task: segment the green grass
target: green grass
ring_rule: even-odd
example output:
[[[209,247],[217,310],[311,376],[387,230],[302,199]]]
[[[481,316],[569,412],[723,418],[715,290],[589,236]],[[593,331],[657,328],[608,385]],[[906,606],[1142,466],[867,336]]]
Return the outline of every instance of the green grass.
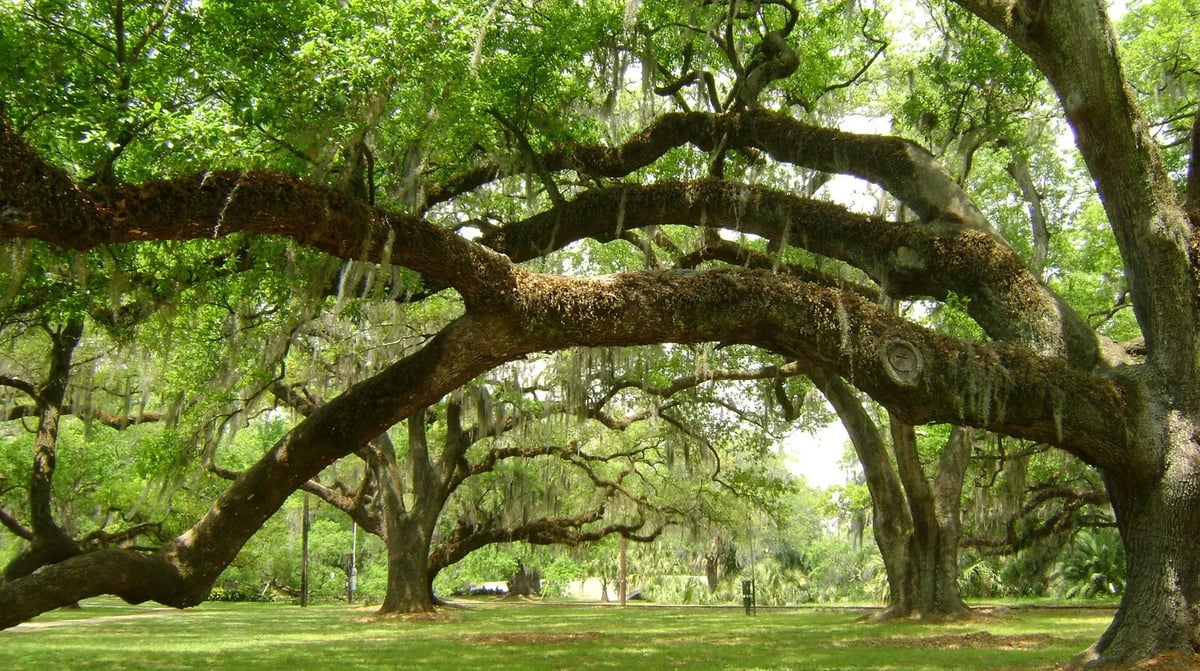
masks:
[[[736,609],[553,606],[533,604],[481,605],[449,613],[436,620],[366,621],[373,610],[334,605],[302,609],[290,605],[208,603],[190,611],[128,606],[99,598],[85,603],[84,611],[49,613],[34,624],[0,632],[0,668],[24,671],[71,669],[237,669],[278,671],[384,669],[462,670],[647,669],[826,670],[837,669],[943,670],[1048,669],[1074,655],[1095,640],[1111,618],[1111,610],[1016,610],[948,626],[909,622],[870,624],[857,622],[858,612],[814,609],[762,610],[753,618]]]

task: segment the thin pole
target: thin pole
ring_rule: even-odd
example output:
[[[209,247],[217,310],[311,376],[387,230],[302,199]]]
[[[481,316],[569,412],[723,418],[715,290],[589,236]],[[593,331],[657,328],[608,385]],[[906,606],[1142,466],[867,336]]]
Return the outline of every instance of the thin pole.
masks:
[[[302,545],[301,570],[301,596],[300,607],[307,607],[309,602],[308,559],[309,561],[309,497],[306,492],[303,497]]]
[[[356,552],[357,526],[356,522],[352,520],[352,533],[350,551],[350,563],[348,572],[347,595],[349,604],[353,604],[356,590]]]
[[[622,607],[626,606],[628,581],[627,576],[627,541],[626,536],[622,535],[619,542],[619,576],[618,585],[619,603]]]

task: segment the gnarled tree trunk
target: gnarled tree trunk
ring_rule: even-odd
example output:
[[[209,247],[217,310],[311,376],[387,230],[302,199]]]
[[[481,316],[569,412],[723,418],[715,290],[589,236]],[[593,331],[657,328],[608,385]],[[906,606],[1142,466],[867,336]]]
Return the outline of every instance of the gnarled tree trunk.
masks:
[[[873,503],[874,533],[887,573],[889,592],[889,606],[875,618],[888,619],[900,617],[943,619],[959,617],[968,611],[958,592],[957,552],[960,533],[960,494],[970,447],[970,430],[955,428],[945,449],[932,488],[923,472],[917,455],[914,428],[893,416],[890,422],[896,467],[882,434],[852,389],[842,379],[815,371],[811,376],[815,384],[830,401],[847,430],[863,468]]]
[[[1126,583],[1118,613],[1100,640],[1081,656],[1080,661],[1133,663],[1170,650],[1190,656],[1200,650],[1200,554],[1197,550],[1196,530],[1200,528],[1200,451],[1195,430],[1199,423],[1177,416],[1168,423],[1174,426],[1164,447],[1165,467],[1160,476],[1148,480],[1134,472],[1105,472],[1106,484],[1117,519],[1126,556]]]
[[[958,550],[961,533],[961,492],[971,445],[971,429],[955,427],[941,453],[938,470],[931,486],[922,470],[916,447],[915,430],[892,416],[890,426],[897,466],[903,483],[913,525],[909,545],[909,577],[905,584],[909,592],[901,598],[910,605],[908,610],[897,608],[895,614],[918,618],[957,618],[966,613],[967,607],[961,598],[958,587]]]

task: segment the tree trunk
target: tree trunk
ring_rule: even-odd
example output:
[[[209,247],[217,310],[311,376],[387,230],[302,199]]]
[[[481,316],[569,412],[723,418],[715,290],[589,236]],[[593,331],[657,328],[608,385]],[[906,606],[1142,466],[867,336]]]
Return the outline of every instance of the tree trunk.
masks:
[[[719,568],[720,554],[714,550],[704,556],[704,561],[706,580],[710,594],[715,594],[719,587]]]
[[[889,587],[889,606],[882,616],[890,618],[893,614],[910,612],[912,591],[908,586],[910,573],[910,546],[912,522],[894,469],[879,431],[852,389],[840,378],[814,370],[809,377],[831,403],[847,431],[863,469],[872,503],[873,533],[884,563]]]
[[[942,451],[934,486],[930,486],[919,460],[914,428],[891,416],[890,425],[897,466],[904,487],[913,525],[906,563],[909,573],[903,587],[911,592],[894,602],[907,604],[907,610],[895,609],[891,615],[917,618],[952,619],[962,615],[968,610],[958,591],[957,549],[961,533],[960,514],[961,490],[970,449],[970,429],[955,427]]]
[[[1166,470],[1157,481],[1146,482],[1124,474],[1107,473],[1106,482],[1125,548],[1127,576],[1126,587],[1116,616],[1103,636],[1079,660],[1124,664],[1146,659],[1165,652],[1178,652],[1190,657],[1200,652],[1200,555],[1197,551],[1195,530],[1200,528],[1200,447],[1190,427],[1168,451]]]
[[[70,378],[70,370],[74,352],[83,335],[84,323],[82,317],[72,317],[58,332],[48,330],[51,342],[50,364],[45,383],[41,386],[37,400],[38,420],[33,463],[29,483],[30,529],[33,535],[30,547],[14,556],[3,569],[3,581],[12,581],[27,576],[43,566],[61,561],[82,553],[84,548],[55,520],[53,513],[53,482],[56,469],[57,441],[64,402]]]
[[[955,427],[942,454],[937,475],[932,487],[924,473],[917,454],[914,428],[892,416],[890,422],[895,462],[894,466],[882,434],[851,388],[842,379],[815,372],[811,378],[830,401],[847,429],[864,470],[873,505],[874,533],[887,573],[889,588],[889,606],[874,618],[882,620],[904,617],[919,619],[952,619],[962,616],[968,610],[958,591],[957,549],[961,533],[960,512],[961,490],[970,449],[970,430]]]
[[[394,614],[435,613],[428,563],[430,543],[430,534],[408,514],[390,515],[386,521],[386,541],[388,558],[387,593],[378,613],[382,615]]]
[[[518,568],[509,581],[509,592],[510,596],[536,596],[541,594],[541,577],[540,570],[535,567],[527,567],[523,563],[519,563]]]
[[[407,420],[412,507],[407,511],[404,505],[402,473],[390,443],[383,444],[375,468],[381,496],[388,558],[387,592],[378,614],[417,613],[435,613],[432,581],[434,574],[430,569],[430,553],[433,531],[449,493],[444,477],[430,460],[425,429],[425,412],[421,411]]]

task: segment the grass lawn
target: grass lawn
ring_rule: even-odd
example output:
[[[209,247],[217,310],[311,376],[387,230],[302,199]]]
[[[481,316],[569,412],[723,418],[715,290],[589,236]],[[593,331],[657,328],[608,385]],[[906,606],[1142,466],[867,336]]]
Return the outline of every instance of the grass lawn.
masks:
[[[872,624],[856,622],[859,612],[816,609],[766,610],[751,618],[738,609],[560,606],[528,603],[480,604],[430,620],[368,621],[373,609],[331,605],[306,608],[279,604],[208,603],[184,612],[148,606],[129,606],[111,599],[85,601],[83,611],[49,613],[26,625],[0,632],[0,669],[17,671],[106,669],[239,669],[277,671],[384,669],[462,670],[651,669],[825,670],[836,669],[943,670],[1050,669],[1094,642],[1111,618],[1111,610],[1030,609],[1009,611],[948,626],[907,622]]]

